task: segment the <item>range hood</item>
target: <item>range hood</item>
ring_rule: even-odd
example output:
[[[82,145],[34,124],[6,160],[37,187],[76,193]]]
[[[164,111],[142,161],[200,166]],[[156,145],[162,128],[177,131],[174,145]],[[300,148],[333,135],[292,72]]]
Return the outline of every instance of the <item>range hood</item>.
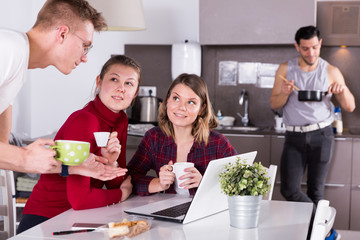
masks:
[[[338,46],[342,45],[353,46],[360,46],[360,1],[317,1],[317,25],[320,31],[321,36],[323,39],[323,45],[330,46]]]

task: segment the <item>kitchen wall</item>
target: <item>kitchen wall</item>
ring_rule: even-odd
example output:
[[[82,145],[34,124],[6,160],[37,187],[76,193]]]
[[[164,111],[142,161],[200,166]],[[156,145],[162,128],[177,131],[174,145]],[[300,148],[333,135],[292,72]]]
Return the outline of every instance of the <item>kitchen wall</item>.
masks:
[[[199,0],[143,0],[144,10],[147,30],[137,32],[110,32],[94,33],[94,47],[88,55],[88,62],[81,65],[69,75],[63,75],[53,68],[30,70],[28,80],[18,96],[14,104],[13,131],[22,137],[29,138],[34,138],[49,134],[57,130],[72,112],[82,107],[92,96],[95,79],[103,64],[111,54],[118,54],[129,53],[142,63],[144,75],[143,85],[158,85],[158,97],[162,97],[171,81],[171,44],[181,42],[185,39],[199,41]],[[250,100],[250,123],[257,125],[272,125],[272,113],[269,107],[268,99],[270,95],[270,89],[258,89],[251,85],[239,85],[235,87],[217,86],[218,68],[218,62],[224,60],[247,61],[256,61],[274,63],[280,63],[297,54],[291,46],[203,46],[203,75],[209,86],[212,100],[215,110],[220,109],[227,115],[234,115],[243,109],[237,104],[238,96],[242,88],[246,88],[249,92]],[[35,21],[38,11],[46,0],[0,0],[0,27],[13,29],[25,32],[30,29]],[[345,55],[336,48],[323,48],[322,56],[331,60],[330,62],[340,67],[359,101],[359,97],[357,93],[360,85],[356,84],[358,73],[356,63],[358,62],[359,48],[347,48]],[[360,126],[359,119],[359,110],[352,114],[344,114],[345,126]],[[240,124],[238,116],[236,124]]]
[[[218,46],[202,46],[202,76],[208,84],[212,104],[215,110],[221,109],[223,115],[230,115],[236,117],[235,125],[241,125],[241,119],[237,116],[237,112],[243,113],[243,107],[238,104],[239,96],[242,89],[246,89],[249,94],[249,116],[251,125],[266,127],[272,127],[274,124],[274,114],[271,109],[269,100],[271,93],[271,88],[259,88],[251,84],[239,84],[236,86],[218,86],[219,66],[219,61],[258,62],[279,64],[292,58],[298,55],[293,45],[261,45],[247,46],[243,45],[235,46]],[[167,89],[171,82],[171,46],[167,45],[125,45],[125,53],[139,61],[142,66],[143,74],[142,85],[146,86],[157,85],[158,97],[163,97]],[[338,67],[343,74],[347,84],[355,96],[356,103],[360,104],[360,86],[359,82],[360,70],[358,66],[360,55],[360,47],[349,47],[345,49],[337,47],[331,47],[323,46],[321,52],[321,56],[332,64]],[[344,128],[360,128],[360,105],[353,113],[343,112]]]

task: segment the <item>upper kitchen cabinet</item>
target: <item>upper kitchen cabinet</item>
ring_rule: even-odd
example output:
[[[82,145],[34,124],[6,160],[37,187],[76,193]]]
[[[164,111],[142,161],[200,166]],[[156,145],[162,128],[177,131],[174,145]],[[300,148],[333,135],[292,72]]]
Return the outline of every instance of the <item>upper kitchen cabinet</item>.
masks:
[[[203,45],[227,45],[250,44],[293,44],[295,32],[302,26],[311,25],[316,25],[316,4],[315,0],[305,0],[301,1],[295,0],[254,0],[227,0],[223,1],[213,0],[199,0],[200,20],[199,28],[200,32],[200,43]]]

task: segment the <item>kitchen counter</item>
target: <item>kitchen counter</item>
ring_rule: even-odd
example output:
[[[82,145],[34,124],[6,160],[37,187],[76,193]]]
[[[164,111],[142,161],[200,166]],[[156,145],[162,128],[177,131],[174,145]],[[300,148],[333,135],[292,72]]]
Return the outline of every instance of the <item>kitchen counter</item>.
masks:
[[[215,129],[215,131],[217,131],[223,134],[227,134],[252,135],[268,135],[283,136],[285,135],[285,131],[276,131],[272,128],[261,128],[261,126],[258,130],[252,131],[235,130],[229,129]],[[343,133],[339,134],[335,134],[335,138],[360,138],[360,129],[350,129],[344,128],[344,129]]]
[[[258,130],[252,131],[237,130],[227,129],[215,129],[215,132],[216,131],[223,134],[246,135],[270,135],[281,136],[285,136],[285,131],[277,131],[271,128],[259,128]],[[360,138],[360,131],[354,130],[350,130],[345,128],[342,134],[335,134],[335,138]],[[128,136],[135,136],[140,137],[144,136],[145,132],[132,132],[128,131]]]

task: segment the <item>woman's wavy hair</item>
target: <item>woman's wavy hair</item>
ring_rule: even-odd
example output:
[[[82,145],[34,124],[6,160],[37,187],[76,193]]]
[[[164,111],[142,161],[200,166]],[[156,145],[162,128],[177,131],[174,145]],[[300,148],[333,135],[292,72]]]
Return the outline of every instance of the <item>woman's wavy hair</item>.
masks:
[[[180,75],[173,81],[168,90],[162,103],[160,104],[158,118],[159,126],[164,133],[168,136],[175,138],[175,135],[173,125],[169,119],[167,115],[167,106],[168,100],[174,87],[179,84],[183,84],[191,89],[200,97],[201,101],[201,108],[199,114],[195,120],[192,125],[192,135],[194,136],[196,143],[197,141],[200,145],[203,141],[207,146],[209,140],[210,130],[216,128],[218,125],[218,121],[214,113],[209,97],[207,86],[204,80],[200,77],[194,74],[184,74],[186,73]]]

